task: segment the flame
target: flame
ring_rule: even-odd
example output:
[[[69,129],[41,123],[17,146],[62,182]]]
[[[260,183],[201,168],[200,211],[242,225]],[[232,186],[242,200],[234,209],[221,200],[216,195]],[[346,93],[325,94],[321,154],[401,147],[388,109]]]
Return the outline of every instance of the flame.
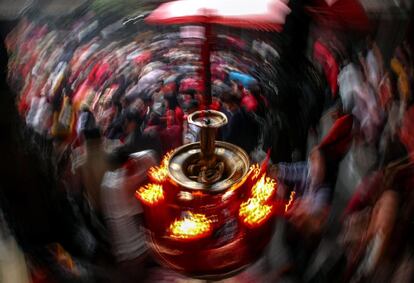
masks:
[[[164,199],[164,193],[163,188],[161,185],[157,184],[147,184],[146,186],[142,187],[139,188],[136,192],[136,196],[143,202],[149,205],[153,205]]]
[[[265,204],[273,194],[276,188],[276,181],[264,175],[252,186],[252,196],[240,205],[239,215],[244,223],[249,226],[252,227],[262,224],[271,214],[272,210],[272,206]],[[253,171],[257,169],[253,169]]]
[[[295,191],[291,191],[289,200],[287,204],[285,206],[285,212],[287,212],[291,205],[295,197],[296,192]]]
[[[194,214],[190,212],[187,212],[188,215],[182,219],[176,220],[172,223],[170,227],[171,237],[180,239],[184,239],[199,238],[208,234],[211,230],[211,222],[205,215],[201,214]]]
[[[276,186],[275,180],[270,178],[263,175],[255,184],[252,188],[252,192],[253,198],[256,198],[263,202],[266,202],[272,195],[275,190],[275,186]]]
[[[164,155],[164,156],[161,162],[160,166],[154,166],[150,168],[148,172],[152,179],[158,182],[162,182],[165,181],[168,175],[168,164],[173,151],[171,151]]]
[[[270,205],[266,205],[262,203],[259,199],[255,198],[249,198],[247,201],[242,203],[240,207],[239,214],[240,218],[241,217],[243,222],[247,225],[253,227],[262,224],[270,215],[272,211],[272,207]]]
[[[250,171],[252,175],[252,180],[253,180],[257,179],[261,172],[261,168],[260,168],[259,164],[255,163],[257,164],[253,164],[250,168]]]

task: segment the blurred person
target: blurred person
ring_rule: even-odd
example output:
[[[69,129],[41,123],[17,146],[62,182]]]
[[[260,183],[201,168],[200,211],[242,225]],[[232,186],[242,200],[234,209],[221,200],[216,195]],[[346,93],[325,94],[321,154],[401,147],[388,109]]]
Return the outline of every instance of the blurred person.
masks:
[[[292,207],[286,209],[287,218],[288,220],[284,237],[290,252],[292,266],[290,267],[299,278],[304,274],[307,267],[310,262],[309,261],[320,241],[326,224],[333,193],[333,186],[327,182],[325,159],[322,152],[318,148],[314,148],[310,154],[307,162],[281,163],[270,165],[268,171],[270,176],[278,180],[280,193],[282,198],[289,198],[293,190],[295,193],[295,199]]]
[[[241,101],[239,97],[234,94],[224,93],[221,97],[225,113],[228,119],[228,124],[221,129],[221,135],[223,140],[237,145],[244,149],[248,154],[255,149],[258,143],[259,133],[259,128],[257,123],[254,119],[252,115],[250,115],[244,107],[240,107]]]
[[[379,84],[384,74],[383,67],[382,55],[380,50],[375,42],[369,37],[367,39],[367,45],[368,49],[365,61],[366,63],[366,77],[369,84],[377,91]]]
[[[322,39],[319,39],[314,42],[313,49],[313,57],[322,69],[326,78],[332,98],[336,97],[338,90],[338,84],[339,64],[335,56],[334,52],[331,51],[328,44],[325,44]]]
[[[391,158],[395,158],[395,155],[402,151],[403,146],[399,138],[398,133],[404,112],[404,103],[400,103],[397,86],[397,76],[392,72],[387,72],[380,86],[380,101],[386,115],[386,120],[379,145],[379,150],[381,153],[380,158],[381,156],[380,162],[383,164],[387,164]]]
[[[104,136],[108,139],[113,140],[119,140],[123,137],[124,133],[124,124],[126,113],[122,107],[121,111],[115,104],[111,104],[108,109],[104,110],[98,118],[98,124],[102,127],[104,132]]]
[[[104,174],[109,168],[107,156],[106,152],[104,150],[103,141],[101,137],[100,131],[97,127],[83,130],[85,152],[84,153],[86,157],[82,163],[78,165],[77,171],[80,175],[82,185],[84,186],[86,199],[90,202],[91,208],[99,214],[102,214],[101,205],[101,185]]]
[[[255,97],[258,102],[258,108],[256,112],[261,116],[264,116],[263,112],[266,112],[266,108],[269,106],[269,102],[265,95],[264,94],[263,90],[260,86],[259,84],[255,84],[249,87],[248,86],[248,91]]]
[[[79,137],[83,135],[85,130],[90,130],[96,127],[97,127],[96,120],[93,114],[87,107],[83,107],[79,113],[78,115],[78,119],[76,125],[76,132],[78,137]]]
[[[153,111],[149,113],[149,114],[146,118],[145,124],[143,124],[143,131],[142,129],[143,134],[145,134],[155,136],[159,135],[159,133],[161,129],[161,117],[163,113],[157,111]]]
[[[189,124],[187,119],[189,115],[199,110],[199,103],[197,100],[193,99],[188,102],[186,106],[184,119],[183,128],[183,144],[185,144],[195,142],[199,140],[200,128],[195,125],[191,124]]]
[[[104,218],[110,232],[111,244],[113,253],[118,263],[118,275],[115,282],[144,282],[146,275],[146,266],[149,260],[143,224],[143,210],[135,198],[135,192],[140,185],[144,184],[147,180],[147,170],[152,166],[157,165],[157,153],[151,150],[145,150],[130,154],[125,160],[120,159],[116,161],[114,169],[106,172],[102,182],[102,205],[104,214]]]
[[[175,122],[182,127],[183,123],[183,121],[184,113],[182,109],[179,105],[175,92],[171,92],[164,95],[164,100],[166,105],[167,113],[170,112],[168,111],[173,112]]]
[[[257,82],[255,78],[254,78],[250,75],[245,73],[233,71],[231,71],[228,76],[228,80],[236,82],[244,87],[248,87],[253,84],[256,84]]]
[[[142,132],[141,143],[145,146],[141,148],[146,149],[150,149],[154,150],[159,154],[163,153],[162,152],[162,144],[160,135],[161,127],[162,127],[161,122],[161,115],[153,111],[149,113],[147,119],[143,125],[141,130]]]
[[[113,139],[119,138],[119,127],[117,128],[116,129],[118,118],[123,116],[122,115],[122,110],[120,111],[116,104],[108,103],[104,103],[106,104],[102,105],[95,117],[97,123],[102,130],[106,137]]]
[[[388,113],[390,111],[391,105],[395,95],[394,89],[392,88],[391,81],[391,75],[387,70],[382,78],[379,83],[378,89],[378,93],[377,94],[379,98],[379,102],[382,109],[383,109],[384,113]]]
[[[249,90],[243,89],[242,92],[240,106],[244,107],[247,112],[257,113],[255,112],[258,110],[259,104],[257,98],[251,94]]]
[[[407,154],[393,160],[364,180],[351,200],[346,211],[346,230],[348,234],[357,233],[351,240],[349,236],[345,236],[345,241],[354,244],[348,259],[348,264],[347,276],[359,282],[363,280],[373,280],[377,282],[389,282],[394,275],[394,271],[398,269],[398,264],[403,264],[406,258],[413,256],[413,229],[410,224],[414,216],[414,205],[411,187],[414,181],[413,176],[414,168],[413,163],[414,141],[411,130],[414,125],[414,110],[412,106],[404,116],[399,135],[400,140],[407,150]],[[367,228],[357,232],[351,224],[363,220]]]
[[[399,115],[401,118],[409,104],[412,97],[409,78],[407,73],[407,69],[405,65],[406,63],[406,59],[400,47],[397,47],[394,55],[390,63],[390,68],[392,72],[396,77],[397,88],[396,89],[398,94],[399,110]]]
[[[212,98],[212,102],[209,107],[209,109],[216,110],[216,111],[220,111],[221,107],[222,109],[221,100],[217,97],[213,96]]]
[[[335,184],[338,175],[339,165],[352,147],[356,149],[364,148],[365,149],[370,148],[374,151],[377,151],[381,133],[383,129],[384,119],[384,114],[371,88],[365,83],[363,73],[356,63],[350,62],[341,71],[339,75],[339,93],[341,100],[341,108],[338,112],[339,116],[334,122],[331,128],[318,145],[319,149],[323,151],[326,157],[327,167],[328,171],[327,175],[330,179],[331,184]],[[359,160],[355,164],[360,167],[364,166],[368,168],[377,161],[375,156],[367,156],[363,154],[356,156],[352,155],[351,158],[356,158]],[[350,167],[351,171],[356,168]]]
[[[15,95],[10,91],[5,83],[5,78],[0,77],[1,101],[1,129],[5,136],[1,141],[2,161],[0,170],[1,176],[0,205],[10,229],[27,260],[31,279],[36,280],[35,274],[39,272],[43,273],[43,279],[49,282],[61,282],[89,280],[97,275],[83,260],[89,260],[89,250],[82,235],[86,235],[81,231],[82,220],[76,217],[68,197],[69,193],[65,189],[65,180],[58,178],[60,172],[57,172],[56,164],[52,155],[52,141],[44,136],[39,135],[32,130],[24,127],[19,118],[15,104]],[[57,244],[61,246],[72,260],[73,268],[69,268],[51,255],[49,247]],[[19,257],[15,257],[8,255],[9,260],[17,260]],[[24,282],[24,275],[22,270],[21,277],[19,282]],[[2,233],[7,233],[5,229],[1,229]],[[8,267],[8,271],[13,272],[12,268]]]
[[[270,175],[281,183],[285,190],[282,194],[289,195],[290,193],[289,187],[294,189],[296,193],[296,199],[299,205],[302,199],[305,200],[310,199],[314,200],[305,205],[310,205],[308,214],[318,214],[323,212],[330,202],[332,195],[332,184],[329,184],[326,180],[326,170],[325,157],[323,156],[323,152],[316,147],[311,151],[307,162],[280,163],[270,166],[269,171]]]
[[[161,146],[159,136],[157,140],[157,136],[153,136],[149,129],[145,134],[144,129],[145,125],[144,121],[145,117],[141,117],[140,113],[139,113],[134,109],[126,109],[123,114],[120,118],[119,122],[122,130],[120,139],[121,145],[113,149],[113,150],[109,155],[109,159],[113,162],[118,163],[122,159],[124,163],[130,154],[134,152],[150,149],[154,149],[157,153],[161,153]]]
[[[180,124],[176,121],[176,117],[175,113],[171,110],[166,112],[165,119],[165,125],[160,131],[160,136],[163,152],[162,150],[162,155],[182,145],[183,140],[182,139],[182,123]]]
[[[136,100],[128,107],[131,109],[138,112],[138,113],[143,120],[145,116],[146,116],[149,111],[149,107],[150,101],[149,103],[144,102],[145,100],[140,98]]]

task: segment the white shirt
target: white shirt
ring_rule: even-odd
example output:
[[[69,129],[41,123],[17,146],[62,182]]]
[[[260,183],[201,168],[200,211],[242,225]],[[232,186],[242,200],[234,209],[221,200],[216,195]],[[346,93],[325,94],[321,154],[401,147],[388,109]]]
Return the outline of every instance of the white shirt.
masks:
[[[148,169],[156,164],[155,152],[151,150],[147,150],[132,154],[129,158],[137,162],[137,168],[132,175],[127,175],[125,168],[121,168],[114,171],[109,171],[104,175],[102,183],[102,205],[105,219],[109,228],[112,237],[113,251],[118,261],[130,260],[138,257],[146,252],[147,248],[143,226],[138,225],[135,217],[143,212],[142,207],[139,202],[134,196],[136,189],[146,181],[146,174]]]

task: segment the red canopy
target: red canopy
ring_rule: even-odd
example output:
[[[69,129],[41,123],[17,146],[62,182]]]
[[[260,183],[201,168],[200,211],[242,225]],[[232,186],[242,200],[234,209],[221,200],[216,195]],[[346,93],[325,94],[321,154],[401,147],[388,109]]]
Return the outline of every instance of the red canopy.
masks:
[[[204,23],[219,24],[244,28],[271,31],[281,31],[286,17],[291,11],[287,4],[287,0],[240,0],[236,1],[232,0],[179,0],[163,4],[153,11],[146,19],[147,23],[164,24],[177,24]]]

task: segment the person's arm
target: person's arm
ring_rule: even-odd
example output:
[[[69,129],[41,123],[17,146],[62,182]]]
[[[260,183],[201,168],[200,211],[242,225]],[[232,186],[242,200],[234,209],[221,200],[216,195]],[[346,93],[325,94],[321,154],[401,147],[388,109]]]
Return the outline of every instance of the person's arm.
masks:
[[[308,166],[307,162],[298,162],[294,163],[280,163],[270,166],[269,171],[270,176],[279,180],[279,182],[286,183],[297,183],[305,180],[307,176],[308,170]]]
[[[302,233],[306,235],[320,235],[325,225],[328,218],[329,212],[329,207],[330,195],[331,191],[329,187],[321,187],[315,192],[309,193],[311,194],[306,194],[302,197],[296,200],[294,206],[288,213],[288,218],[291,223]]]
[[[325,186],[320,188],[311,196],[310,213],[313,215],[317,215],[323,213],[330,204],[331,200],[332,188],[328,186]]]

